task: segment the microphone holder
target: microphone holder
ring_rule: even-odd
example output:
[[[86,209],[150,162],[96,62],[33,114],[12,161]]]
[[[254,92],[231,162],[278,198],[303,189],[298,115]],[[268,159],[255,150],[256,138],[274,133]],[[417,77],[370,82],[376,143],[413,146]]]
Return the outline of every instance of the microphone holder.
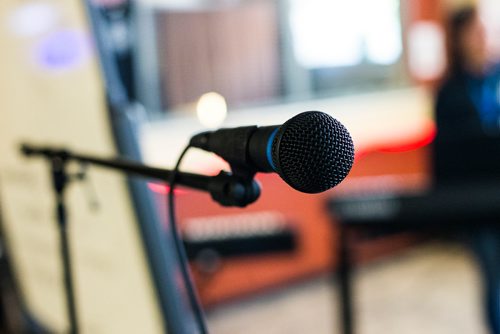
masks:
[[[94,165],[117,170],[131,175],[159,180],[168,183],[172,174],[172,170],[152,167],[122,158],[113,158],[107,159],[94,156],[74,153],[66,149],[43,146],[38,146],[25,143],[21,145],[21,152],[27,157],[39,156],[47,159],[50,165],[52,181],[56,202],[57,225],[60,237],[60,246],[66,302],[69,324],[69,333],[78,333],[78,321],[76,307],[68,233],[67,211],[64,199],[65,190],[69,182],[73,180],[81,180],[85,177],[81,173],[74,175],[69,174],[67,170],[67,163],[74,161],[86,165]],[[218,175],[210,176],[181,172],[176,173],[176,184],[190,188],[210,193],[212,199],[223,206],[230,207],[244,207],[256,201],[260,195],[260,185],[254,180],[255,172],[232,166],[234,173],[229,173],[221,170]]]

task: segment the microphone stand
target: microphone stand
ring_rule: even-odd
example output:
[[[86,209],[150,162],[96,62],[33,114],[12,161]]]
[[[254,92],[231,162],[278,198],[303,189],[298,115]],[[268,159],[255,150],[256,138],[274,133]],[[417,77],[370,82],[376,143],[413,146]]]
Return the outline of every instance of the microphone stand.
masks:
[[[166,183],[170,182],[171,170],[147,166],[136,162],[120,158],[113,158],[107,159],[94,156],[74,153],[66,149],[43,146],[38,146],[25,143],[21,145],[21,152],[27,157],[39,156],[45,158],[50,163],[53,188],[56,202],[57,225],[60,237],[60,248],[63,271],[63,276],[67,310],[69,322],[69,333],[77,334],[79,330],[72,273],[72,268],[68,235],[68,224],[66,207],[64,199],[64,194],[68,184],[72,179],[82,180],[85,175],[69,175],[66,169],[67,163],[73,161],[86,165],[91,164],[98,166],[117,170],[132,175],[160,180]],[[181,172],[176,173],[176,184],[210,193],[213,200],[224,206],[231,207],[244,207],[256,201],[260,195],[260,185],[253,179],[254,173],[229,173],[222,170],[217,176],[210,176]]]

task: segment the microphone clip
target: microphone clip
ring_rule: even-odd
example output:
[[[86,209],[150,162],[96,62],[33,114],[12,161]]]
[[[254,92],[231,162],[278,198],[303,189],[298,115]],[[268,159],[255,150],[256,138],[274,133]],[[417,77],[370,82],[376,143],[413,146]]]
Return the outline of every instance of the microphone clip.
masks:
[[[261,191],[260,184],[254,179],[256,172],[243,167],[235,166],[231,165],[232,172],[221,171],[218,175],[212,177],[208,185],[208,191],[210,192],[212,199],[223,206],[230,207],[245,207],[255,202],[260,197]]]
[[[243,178],[231,173],[222,170],[217,176],[212,177],[208,185],[208,189],[213,200],[226,207],[244,207],[255,202],[259,197],[261,192],[260,189],[260,185],[253,179]]]

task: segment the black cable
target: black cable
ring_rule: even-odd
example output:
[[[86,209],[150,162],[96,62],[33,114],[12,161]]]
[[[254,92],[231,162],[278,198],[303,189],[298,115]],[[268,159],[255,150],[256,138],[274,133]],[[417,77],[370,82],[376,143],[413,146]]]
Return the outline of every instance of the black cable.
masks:
[[[201,333],[202,334],[206,334],[208,333],[202,308],[201,308],[188,267],[188,262],[184,246],[180,238],[175,215],[174,190],[176,182],[176,178],[179,170],[180,164],[191,145],[187,145],[179,157],[169,179],[168,204],[168,208],[171,233],[179,259],[179,264],[184,281],[189,300]]]

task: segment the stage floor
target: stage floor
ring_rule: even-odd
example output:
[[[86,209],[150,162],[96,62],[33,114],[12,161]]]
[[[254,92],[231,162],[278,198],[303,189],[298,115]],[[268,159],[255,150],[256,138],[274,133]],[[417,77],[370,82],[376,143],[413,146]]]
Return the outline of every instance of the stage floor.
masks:
[[[474,262],[466,249],[454,244],[429,243],[384,260],[369,264],[358,270],[356,278],[358,334],[384,334],[388,333],[409,334],[450,334],[471,333],[482,334],[487,332],[484,328],[480,306],[480,285]],[[328,277],[324,277],[286,288],[239,303],[234,303],[216,308],[208,314],[208,322],[212,333],[223,334],[266,334],[339,333],[337,316],[338,306],[334,300],[336,291]]]

